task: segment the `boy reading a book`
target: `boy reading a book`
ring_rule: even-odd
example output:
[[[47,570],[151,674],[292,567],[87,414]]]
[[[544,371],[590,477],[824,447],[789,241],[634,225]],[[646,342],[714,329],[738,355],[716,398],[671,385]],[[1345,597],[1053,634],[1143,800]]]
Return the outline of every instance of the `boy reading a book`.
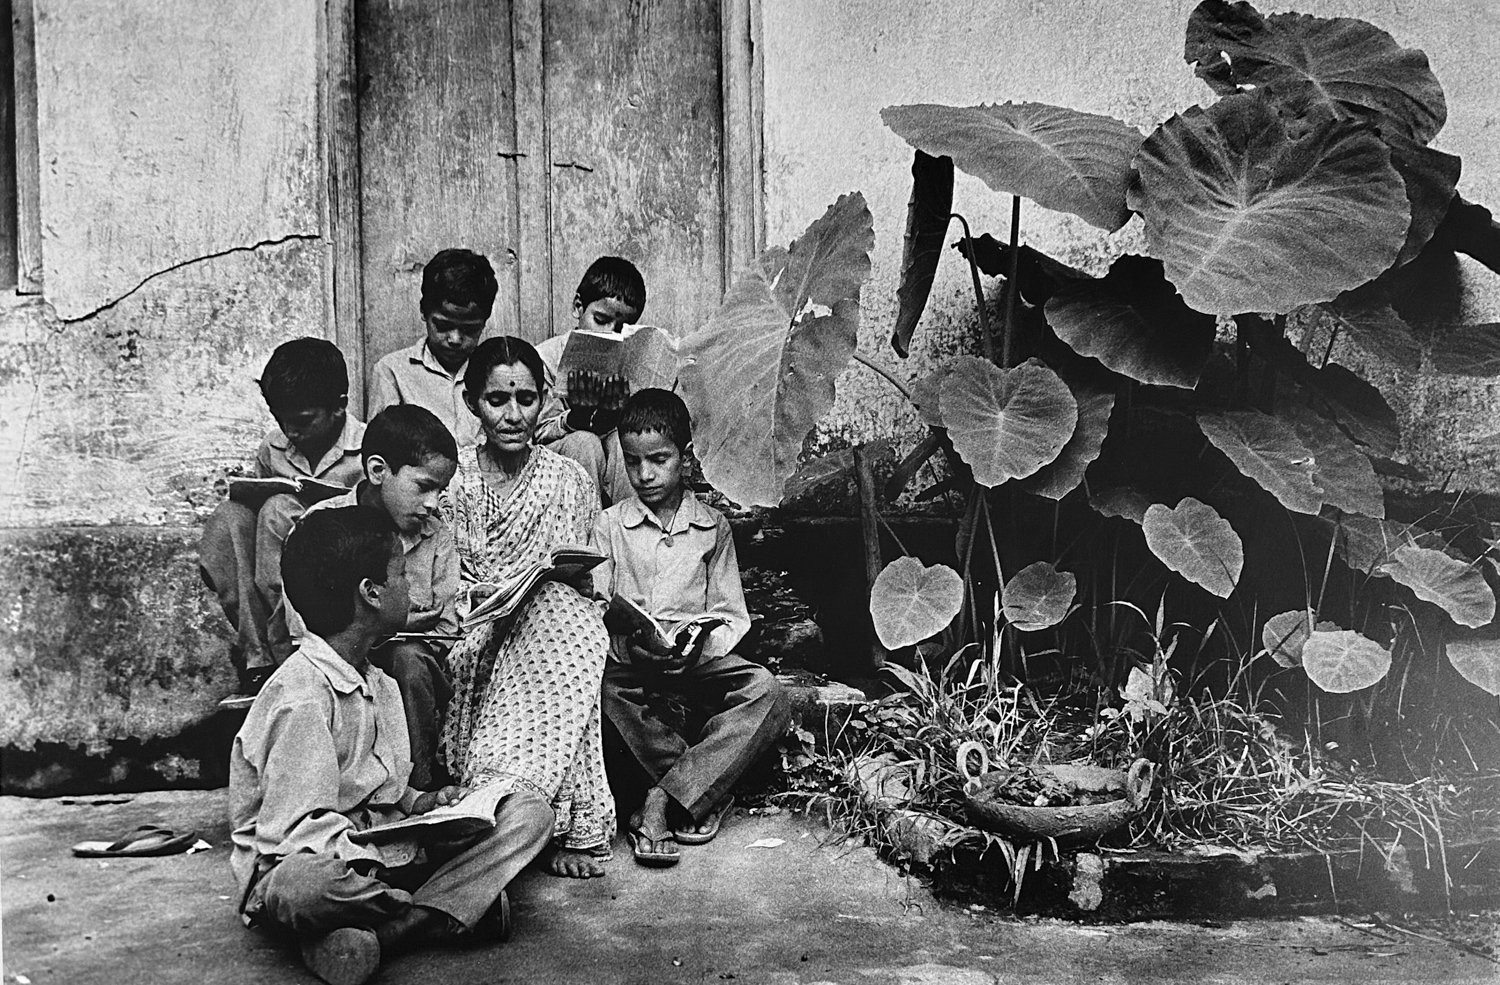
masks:
[[[309,635],[265,683],[234,740],[230,758],[229,802],[233,869],[240,888],[239,912],[247,926],[286,930],[298,939],[306,966],[330,985],[358,985],[374,975],[381,959],[417,944],[463,938],[505,938],[508,934],[507,884],[548,843],[555,817],[545,798],[530,792],[510,793],[493,808],[494,826],[464,836],[438,826],[386,840],[363,838],[361,831],[452,803],[465,793],[455,786],[425,793],[409,786],[408,744],[400,694],[391,679],[369,660],[373,645],[405,625],[410,598],[399,532],[386,512],[355,506],[312,512],[290,533],[282,557],[286,595],[307,620]]]
[[[677,844],[703,844],[716,836],[735,780],[784,731],[790,715],[786,695],[773,674],[731,652],[750,626],[729,523],[683,487],[682,468],[691,445],[690,415],[675,393],[649,387],[630,396],[619,423],[622,453],[635,496],[603,511],[595,529],[595,548],[611,559],[596,570],[596,589],[632,601],[675,637],[662,641],[655,630],[631,632],[635,624],[621,619],[618,605],[606,619],[612,634],[611,658],[605,669],[602,704],[607,721],[652,782],[642,806],[630,819],[629,836],[638,863],[669,866],[678,860]],[[706,721],[696,734],[684,737],[653,712],[652,697],[671,695]]]
[[[469,412],[463,400],[464,374],[468,359],[482,337],[499,288],[492,266],[483,255],[464,249],[446,249],[436,253],[423,269],[419,310],[426,331],[423,340],[383,356],[376,365],[370,406],[371,414],[394,404],[417,404],[434,413],[463,448],[479,441],[478,420]]]
[[[280,569],[281,546],[294,520],[312,503],[310,496],[296,493],[277,493],[258,501],[230,499],[220,504],[205,524],[199,547],[200,575],[217,596],[236,637],[229,653],[239,675],[240,695],[253,695],[280,660],[288,655],[293,645],[283,617],[277,614],[282,596]],[[344,359],[337,347],[324,339],[300,338],[278,345],[266,365],[258,385],[277,426],[268,433],[256,453],[254,473],[257,478],[313,479],[351,487],[361,476],[360,449],[365,425],[347,414],[348,375]]]
[[[442,770],[437,752],[443,713],[452,693],[444,660],[459,632],[457,612],[459,565],[452,533],[438,512],[439,495],[449,486],[458,465],[455,438],[430,410],[411,404],[397,404],[378,412],[366,426],[361,452],[365,478],[346,494],[320,502],[307,511],[307,517],[323,510],[355,505],[372,506],[390,517],[399,532],[410,592],[410,609],[400,637],[379,645],[370,659],[396,681],[403,700],[412,761],[411,785],[424,791],[441,785]],[[305,632],[304,621],[291,613],[300,637]]]
[[[575,328],[536,345],[549,376],[549,401],[538,420],[537,441],[579,462],[594,479],[604,505],[629,499],[632,493],[622,460],[616,424],[630,389],[630,381],[584,372],[565,380],[556,378],[571,330],[621,333],[640,319],[647,298],[643,276],[631,262],[621,257],[606,256],[597,258],[586,270],[573,297]]]

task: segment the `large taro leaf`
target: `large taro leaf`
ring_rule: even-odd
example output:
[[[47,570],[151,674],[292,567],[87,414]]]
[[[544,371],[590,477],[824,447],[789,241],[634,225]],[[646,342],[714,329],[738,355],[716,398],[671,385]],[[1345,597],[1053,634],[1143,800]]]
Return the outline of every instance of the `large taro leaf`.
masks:
[[[1347,334],[1359,348],[1402,369],[1413,369],[1420,365],[1421,345],[1407,324],[1386,300],[1357,300],[1346,295],[1317,307],[1332,319],[1339,330]]]
[[[1143,525],[1146,512],[1152,505],[1151,499],[1139,491],[1131,487],[1116,486],[1105,489],[1091,495],[1089,501],[1090,507],[1103,516],[1108,517],[1127,519]]]
[[[1243,543],[1231,525],[1211,507],[1191,497],[1185,497],[1174,509],[1155,503],[1146,510],[1142,525],[1148,547],[1167,567],[1219,597],[1227,598],[1233,591],[1243,568]]]
[[[1412,217],[1405,240],[1394,264],[1400,266],[1415,258],[1432,239],[1454,200],[1462,163],[1461,158],[1423,145],[1395,132],[1383,132],[1382,137],[1390,148],[1393,165],[1403,180]]]
[[[1371,686],[1385,676],[1391,664],[1391,653],[1380,645],[1356,632],[1348,630],[1326,630],[1319,628],[1311,633],[1302,650],[1302,664],[1310,679],[1323,690],[1332,693],[1348,693]]]
[[[1223,96],[1253,88],[1265,91],[1297,113],[1325,106],[1332,111],[1363,117],[1426,144],[1439,131],[1447,116],[1444,94],[1422,51],[1400,47],[1390,34],[1362,20],[1350,18],[1327,19],[1295,13],[1260,15],[1250,3],[1204,0],[1189,17],[1184,55],[1188,63],[1196,63],[1196,73]]]
[[[1431,352],[1432,365],[1437,371],[1445,374],[1472,377],[1492,377],[1500,374],[1500,322],[1455,327],[1436,335]]]
[[[1453,558],[1438,550],[1408,544],[1396,547],[1390,559],[1381,566],[1380,571],[1411,590],[1420,599],[1438,605],[1459,625],[1475,629],[1493,621],[1496,611],[1496,598],[1480,571],[1474,566]]]
[[[1262,93],[1230,96],[1206,108],[1194,107],[1165,121],[1144,143],[1136,160],[1139,178],[1129,191],[1129,205],[1143,215],[1150,252],[1164,261],[1167,275],[1191,307],[1207,313],[1287,312],[1300,305],[1324,301],[1373,279],[1392,264],[1405,238],[1411,217],[1404,184],[1390,161],[1390,150],[1375,136],[1353,121],[1329,121],[1293,138],[1277,115],[1275,104]]]
[[[1316,516],[1323,503],[1322,490],[1312,481],[1316,462],[1312,453],[1302,442],[1293,427],[1276,417],[1251,410],[1222,413],[1200,413],[1197,418],[1199,428],[1212,444],[1227,456],[1241,472],[1272,494],[1285,507],[1295,512]]]
[[[1166,280],[1160,260],[1129,255],[1118,258],[1103,279],[1068,282],[1045,303],[1047,321],[1059,338],[1082,356],[1094,357],[1110,369],[1140,382],[1193,389],[1212,350],[1216,327],[1214,318],[1188,308],[1172,284]]]
[[[945,565],[924,566],[917,558],[901,557],[891,562],[880,572],[871,588],[870,611],[877,635],[883,646],[892,650],[915,644],[943,630],[962,609],[964,593],[963,580],[957,572]]]
[[[1318,369],[1310,366],[1303,355],[1282,336],[1267,345],[1256,345],[1255,352],[1276,367],[1286,379],[1286,384],[1277,387],[1276,398],[1278,414],[1298,404],[1307,404],[1315,408],[1318,414],[1335,422],[1341,430],[1371,453],[1387,457],[1393,455],[1399,441],[1399,424],[1395,413],[1378,389],[1344,367],[1330,363]]]
[[[1321,490],[1324,502],[1345,512],[1383,519],[1385,513],[1383,492],[1370,461],[1335,425],[1319,416],[1304,404],[1295,408],[1286,417],[1302,444],[1312,453],[1314,460],[1313,482]]]
[[[1071,388],[1077,407],[1077,423],[1072,436],[1055,459],[1018,483],[1025,491],[1053,500],[1060,500],[1082,483],[1088,466],[1099,456],[1108,428],[1116,397],[1115,392],[1076,382]]]
[[[1056,458],[1074,433],[1078,415],[1077,404],[1067,385],[1051,370],[1034,358],[1007,371],[979,357],[961,356],[954,361],[953,370],[941,383],[940,411],[956,451],[974,474],[975,481],[989,488],[1033,474]]]
[[[1392,559],[1398,548],[1416,544],[1415,535],[1420,532],[1406,524],[1363,516],[1348,515],[1340,518],[1335,542],[1337,551],[1349,567],[1367,574],[1383,577],[1389,576],[1382,567]]]
[[[681,373],[684,393],[693,416],[695,443],[707,481],[741,505],[775,505],[781,498],[785,481],[794,473],[805,436],[833,403],[835,378],[850,360],[856,345],[860,286],[869,275],[874,236],[871,215],[860,193],[843,195],[788,249],[769,249],[741,273],[706,326],[682,341],[689,360]]]
[[[1124,198],[1131,173],[1131,161],[1143,138],[1137,130],[1114,118],[1044,104],[1008,102],[967,107],[920,104],[887,107],[880,112],[883,122],[912,146],[932,156],[950,156],[957,167],[984,180],[992,189],[1025,197],[1047,208],[1076,214],[1093,225],[1112,231],[1124,225],[1131,215]]]
[[[898,309],[891,345],[902,359],[908,355],[911,340],[929,296],[950,219],[954,180],[954,166],[951,158],[930,156],[917,149],[912,166],[913,186],[908,208],[900,282],[897,293]]]
[[[1076,594],[1076,577],[1071,572],[1059,571],[1050,562],[1038,561],[1024,568],[1004,584],[1001,593],[1002,610],[1006,621],[1018,630],[1030,632],[1050,628],[1063,620],[1071,610]]]
[[[1016,262],[1017,290],[1022,300],[1031,305],[1041,306],[1062,287],[1074,281],[1091,281],[1095,279],[1087,272],[1063,263],[1027,244],[1018,247]],[[1010,247],[987,233],[972,239],[972,258],[976,266],[984,273],[991,276],[1009,277],[1011,273],[1010,262]],[[970,252],[968,241],[960,239],[952,247],[968,260]]]
[[[1447,645],[1447,654],[1450,664],[1464,678],[1492,695],[1500,696],[1500,639],[1450,641]]]
[[[1307,610],[1291,610],[1274,615],[1267,620],[1262,629],[1262,642],[1266,651],[1280,666],[1289,668],[1301,665],[1304,646],[1312,631],[1312,614]]]
[[[954,367],[952,363],[946,363],[930,373],[914,381],[911,388],[912,398],[924,423],[931,427],[944,427],[941,409],[941,392],[942,384],[953,371]]]

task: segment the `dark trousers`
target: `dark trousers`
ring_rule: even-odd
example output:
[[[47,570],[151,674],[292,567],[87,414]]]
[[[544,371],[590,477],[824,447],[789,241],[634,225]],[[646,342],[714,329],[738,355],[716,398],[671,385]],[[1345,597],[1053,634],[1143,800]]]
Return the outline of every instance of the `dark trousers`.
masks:
[[[423,641],[408,640],[385,644],[371,652],[370,660],[394,679],[400,689],[408,729],[412,766],[409,784],[420,790],[436,790],[447,783],[447,770],[439,761],[438,746],[443,716],[453,692],[444,661]]]
[[[789,701],[779,681],[765,669],[734,654],[711,658],[686,671],[667,673],[612,661],[606,667],[602,691],[603,712],[616,734],[650,779],[698,822],[722,802],[743,772],[783,734],[790,717]],[[659,696],[670,696],[707,721],[688,738],[660,714]]]

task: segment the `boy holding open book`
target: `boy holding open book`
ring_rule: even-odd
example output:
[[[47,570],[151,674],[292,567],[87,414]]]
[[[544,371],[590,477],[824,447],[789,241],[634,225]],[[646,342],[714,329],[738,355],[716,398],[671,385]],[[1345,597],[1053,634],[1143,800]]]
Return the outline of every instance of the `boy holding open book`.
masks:
[[[780,736],[790,719],[787,698],[773,674],[731,652],[750,626],[729,523],[683,486],[682,468],[692,442],[688,410],[676,393],[649,387],[630,396],[618,425],[624,462],[635,496],[603,511],[595,529],[594,546],[611,560],[596,569],[595,588],[612,600],[606,619],[613,641],[603,683],[603,710],[609,723],[652,782],[642,806],[630,819],[629,836],[636,861],[646,865],[674,865],[678,860],[677,844],[703,844],[713,839],[729,806],[729,791],[748,766]],[[669,694],[707,721],[694,735],[682,736],[651,710],[653,696]]]

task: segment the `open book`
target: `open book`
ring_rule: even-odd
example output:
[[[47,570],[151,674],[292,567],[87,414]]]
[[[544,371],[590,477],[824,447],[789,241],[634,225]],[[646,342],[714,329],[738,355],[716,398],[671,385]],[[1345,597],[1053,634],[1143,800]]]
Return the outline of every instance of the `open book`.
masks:
[[[359,843],[381,843],[411,837],[435,837],[460,839],[495,827],[495,814],[502,791],[498,784],[491,784],[471,792],[457,802],[436,808],[424,814],[414,815],[349,834],[350,840]]]
[[[723,617],[707,614],[701,614],[664,626],[637,603],[617,593],[610,599],[609,608],[610,622],[614,630],[628,636],[644,635],[653,638],[659,647],[680,655],[691,655],[700,652],[711,630],[727,623]]]
[[[509,617],[543,580],[568,581],[605,561],[606,557],[586,547],[566,545],[554,549],[549,558],[521,570],[504,584],[482,583],[474,586],[468,591],[472,607],[461,620],[465,632],[490,621]]]
[[[556,385],[565,396],[569,374],[576,370],[591,371],[603,377],[619,376],[629,381],[632,391],[649,387],[673,388],[677,379],[678,371],[677,342],[665,332],[655,327],[643,326],[623,333],[571,331],[559,362]]]
[[[230,499],[248,506],[257,506],[273,495],[287,493],[296,495],[309,505],[347,493],[350,487],[341,484],[309,477],[287,477],[277,476],[264,478],[237,477],[228,479],[228,495]]]

